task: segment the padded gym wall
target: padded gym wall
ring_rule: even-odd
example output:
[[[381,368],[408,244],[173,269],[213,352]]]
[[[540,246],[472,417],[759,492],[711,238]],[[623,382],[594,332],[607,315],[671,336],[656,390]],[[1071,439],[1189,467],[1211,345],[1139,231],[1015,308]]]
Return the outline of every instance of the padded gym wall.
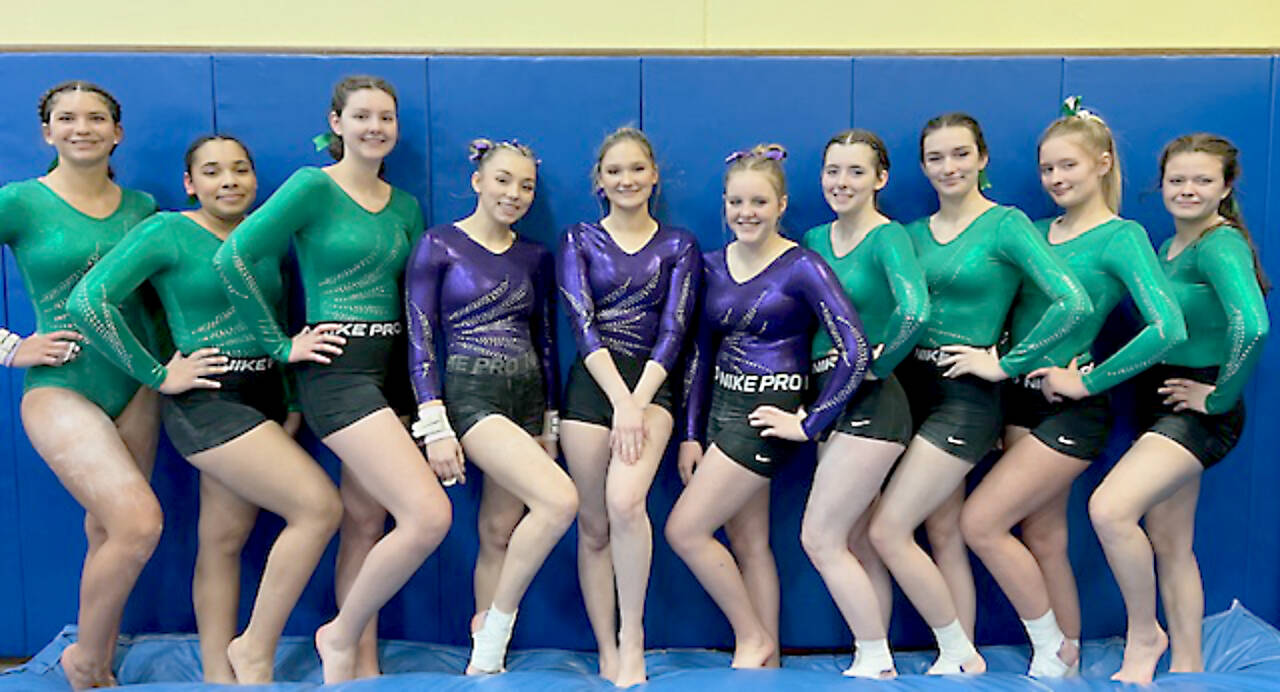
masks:
[[[0,132],[0,182],[41,175],[51,157],[33,116],[39,93],[57,81],[78,76],[100,82],[121,98],[126,136],[112,162],[121,183],[155,193],[161,208],[185,208],[180,159],[189,139],[214,127],[243,137],[254,152],[264,200],[296,167],[328,163],[310,139],[325,130],[330,88],[345,73],[373,73],[390,79],[400,92],[401,140],[387,167],[387,179],[415,194],[431,224],[457,220],[473,208],[467,142],[474,137],[515,138],[532,145],[542,160],[537,200],[518,230],[553,250],[563,226],[601,214],[587,179],[600,138],[622,124],[642,125],[654,140],[662,180],[657,207],[661,220],[693,230],[707,251],[728,240],[719,209],[724,156],[762,141],[785,144],[791,200],[785,223],[792,236],[830,217],[817,186],[821,148],[831,134],[851,124],[876,130],[889,144],[893,167],[882,207],[903,222],[934,210],[936,199],[918,168],[918,129],[928,117],[950,110],[969,110],[983,123],[991,152],[991,197],[1036,217],[1054,213],[1037,180],[1035,141],[1065,95],[1079,94],[1114,126],[1127,183],[1123,213],[1146,225],[1157,244],[1172,232],[1156,188],[1156,155],[1172,135],[1197,130],[1219,131],[1240,145],[1245,168],[1238,190],[1267,265],[1275,274],[1276,205],[1267,203],[1280,189],[1272,172],[1280,162],[1274,139],[1280,121],[1272,57],[627,57],[605,58],[452,56],[422,57],[50,53],[0,55],[0,75],[11,88],[0,112],[11,126]],[[31,654],[74,618],[82,549],[81,512],[31,448],[17,423],[22,373],[8,372],[7,416],[0,424],[0,518],[10,527],[0,580],[0,654]],[[1248,393],[1251,419],[1237,452],[1204,478],[1197,539],[1209,613],[1224,609],[1235,596],[1273,623],[1280,621],[1280,508],[1271,496],[1280,478],[1270,453],[1280,441],[1265,415],[1278,407],[1274,339]],[[382,636],[465,644],[480,477],[450,491],[455,523],[447,541],[383,613]],[[126,612],[127,631],[192,631],[189,585],[195,545],[197,475],[165,444],[156,465],[155,484],[166,512],[166,533]],[[773,543],[783,580],[782,644],[791,647],[843,647],[850,636],[799,544],[799,521],[813,468],[811,457],[785,470],[773,487]],[[655,531],[655,557],[647,610],[649,647],[728,645],[729,627],[660,533],[681,486],[670,455],[648,500]],[[553,551],[523,604],[515,646],[594,647],[577,586],[574,530]],[[1121,602],[1084,511],[1089,490],[1125,448],[1133,429],[1123,415],[1106,453],[1076,486],[1071,505],[1071,544],[1088,637],[1117,634],[1124,624]],[[1022,641],[1023,635],[1005,599],[977,563],[980,642]],[[333,614],[331,549],[289,625],[290,633],[304,634]],[[11,258],[5,257],[5,325],[27,333],[33,326],[30,305]],[[265,518],[246,550],[241,616],[246,617],[266,547],[280,526]],[[925,646],[929,635],[908,604],[899,597],[892,634],[896,645]],[[303,441],[336,477],[337,462],[308,434]],[[575,349],[561,317],[561,362],[567,367]],[[1129,325],[1120,315],[1108,337],[1117,342]]]

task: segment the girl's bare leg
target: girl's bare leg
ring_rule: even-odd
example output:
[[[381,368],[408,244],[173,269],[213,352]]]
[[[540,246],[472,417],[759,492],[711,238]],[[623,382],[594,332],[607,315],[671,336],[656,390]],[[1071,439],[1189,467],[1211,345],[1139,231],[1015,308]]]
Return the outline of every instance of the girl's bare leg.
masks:
[[[236,676],[227,657],[227,647],[236,634],[240,589],[242,550],[256,522],[259,508],[238,496],[210,474],[201,472],[197,554],[192,586],[193,601],[200,647],[204,682],[218,684],[236,684]]]
[[[754,606],[742,573],[730,552],[714,536],[714,532],[728,522],[763,490],[767,491],[769,480],[733,462],[713,444],[707,451],[668,518],[665,531],[666,537],[673,549],[685,562],[728,619],[735,635],[735,651],[732,666],[738,668],[764,668],[778,653],[778,642]]]
[[[387,510],[373,498],[360,482],[359,478],[344,465],[341,471],[341,481],[339,491],[344,510],[339,532],[339,540],[335,571],[335,587],[337,604],[341,609],[347,593],[370,550],[386,533]],[[380,675],[377,634],[378,618],[375,612],[362,633],[357,648],[355,678],[376,677]]]
[[[617,587],[620,625],[618,637],[620,660],[618,675],[614,682],[621,688],[643,683],[647,678],[645,669],[643,616],[652,559],[653,533],[647,506],[649,491],[666,449],[673,425],[672,415],[660,406],[650,405],[645,410],[646,443],[636,464],[610,463],[607,480],[606,498],[611,538],[611,556]]]
[[[1124,659],[1120,670],[1112,676],[1113,680],[1142,684],[1150,683],[1159,659],[1168,646],[1168,637],[1156,619],[1156,589],[1152,544],[1138,522],[1154,506],[1177,495],[1183,487],[1199,478],[1202,468],[1198,460],[1180,445],[1165,437],[1149,432],[1144,434],[1114,466],[1091,497],[1089,507],[1090,517],[1122,594],[1127,612],[1127,630]],[[1172,516],[1186,512],[1175,500]],[[1170,547],[1178,539],[1168,537]]]
[[[579,580],[588,617],[599,651],[599,675],[616,684],[618,672],[618,654],[614,565],[611,555],[611,536],[606,498],[606,478],[610,471],[610,430],[602,426],[579,421],[568,420],[561,423],[561,447],[579,496],[577,560]]]
[[[341,519],[342,506],[336,490],[324,471],[277,423],[269,421],[220,446],[191,455],[188,460],[203,473],[212,476],[243,499],[282,517],[287,524],[271,546],[248,624],[243,633],[227,644],[227,656],[239,684],[264,684],[272,682],[276,647],[288,618]]]
[[[402,587],[442,540],[451,522],[451,504],[424,457],[391,409],[382,409],[326,437],[323,441],[343,462],[375,500],[389,511],[395,522],[394,528],[379,540],[370,551],[352,582],[337,616],[316,632],[316,643],[323,663],[325,684],[350,680],[355,676],[357,643],[374,615]]]
[[[41,387],[28,391],[21,402],[21,418],[31,444],[67,489],[94,519],[85,525],[102,528],[102,533],[94,537],[96,548],[86,560],[81,577],[77,641],[65,649],[60,659],[73,690],[115,683],[111,671],[114,643],[126,599],[158,542],[163,524],[162,512],[144,471],[124,442],[116,425],[102,410],[79,394],[63,388]]]

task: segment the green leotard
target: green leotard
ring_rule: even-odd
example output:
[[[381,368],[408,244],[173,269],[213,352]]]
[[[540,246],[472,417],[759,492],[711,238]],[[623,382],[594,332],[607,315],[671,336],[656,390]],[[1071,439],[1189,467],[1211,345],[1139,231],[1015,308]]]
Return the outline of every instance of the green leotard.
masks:
[[[1081,365],[1092,362],[1090,349],[1108,316],[1126,294],[1131,294],[1147,325],[1123,347],[1082,377],[1084,385],[1090,394],[1098,394],[1159,362],[1169,349],[1186,340],[1186,329],[1182,314],[1175,301],[1167,278],[1161,270],[1145,229],[1136,222],[1115,218],[1101,224],[1068,241],[1049,245],[1063,260],[1088,293],[1095,309],[1058,343],[1035,360],[1034,367],[1049,366],[1065,367],[1077,355]],[[1024,281],[1010,319],[1010,334],[1014,342],[1022,341],[1049,307],[1049,299],[1034,285]],[[1047,240],[1053,218],[1036,221],[1036,227]]]
[[[1263,297],[1254,272],[1252,252],[1247,242],[1237,229],[1223,225],[1185,248],[1174,258],[1168,259],[1170,240],[1163,244],[1158,254],[1160,263],[1172,286],[1173,294],[1187,319],[1189,338],[1166,354],[1164,363],[1193,367],[1220,366],[1215,391],[1206,399],[1206,409],[1211,415],[1226,412],[1234,406],[1262,352],[1262,344],[1269,330],[1269,320]]]
[[[1088,295],[1020,209],[995,205],[975,219],[959,236],[944,245],[934,240],[927,216],[906,226],[928,283],[931,315],[920,344],[929,347],[957,344],[985,347],[995,344],[1004,327],[1008,311],[1025,275],[1053,301],[1032,329],[999,360],[1003,370],[1012,377],[1032,371],[1034,363],[1086,317],[1092,308]]]
[[[87,274],[72,293],[68,307],[79,328],[99,348],[137,380],[157,389],[166,379],[167,370],[127,326],[123,328],[117,304],[131,296],[141,283],[150,280],[163,304],[176,347],[187,355],[200,348],[217,347],[226,356],[245,358],[259,357],[267,354],[234,311],[211,260],[224,241],[181,213],[160,213],[141,224]],[[283,293],[279,270],[271,271],[266,258],[255,271],[263,298],[278,306]]]
[[[8,244],[21,272],[25,288],[34,304],[38,333],[76,329],[65,307],[72,288],[98,260],[125,237],[130,228],[155,211],[155,201],[146,193],[123,188],[120,204],[109,216],[100,219],[81,213],[37,179],[11,183],[0,189],[0,243]],[[95,349],[85,347],[73,361],[61,366],[38,366],[28,369],[24,382],[24,392],[39,387],[61,387],[77,392],[96,404],[112,418],[120,414],[136,392],[139,384]],[[154,326],[140,298],[135,296],[121,305],[120,316],[148,340],[155,339]]]
[[[814,227],[803,235],[803,246],[818,253],[832,268],[858,313],[870,344],[885,346],[871,366],[871,372],[878,378],[888,377],[899,363],[910,353],[929,318],[929,300],[923,272],[915,256],[911,241],[902,225],[892,221],[872,228],[855,248],[842,257],[836,257],[832,244],[830,223]],[[818,330],[813,342],[812,357],[815,362],[832,351],[833,345],[825,330]]]
[[[417,201],[408,193],[394,187],[388,204],[376,213],[363,209],[322,169],[307,167],[296,172],[261,207],[240,224],[216,255],[213,263],[221,275],[233,305],[270,356],[285,363],[292,343],[276,321],[272,301],[260,284],[273,269],[266,269],[265,259],[278,266],[291,238],[295,242],[305,297],[307,322],[392,321],[400,319],[403,313],[400,283],[411,247],[423,231],[423,218]]]

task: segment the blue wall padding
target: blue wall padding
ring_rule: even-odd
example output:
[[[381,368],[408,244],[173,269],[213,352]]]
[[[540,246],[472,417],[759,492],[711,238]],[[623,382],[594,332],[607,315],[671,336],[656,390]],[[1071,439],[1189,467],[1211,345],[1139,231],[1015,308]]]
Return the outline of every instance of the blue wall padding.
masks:
[[[19,539],[22,527],[18,501],[17,468],[18,446],[15,442],[15,430],[20,427],[19,412],[16,406],[6,405],[6,412],[0,422],[0,522],[7,528],[4,532],[5,549],[0,560],[0,620],[0,650],[13,652],[26,650],[25,639],[25,605],[22,584],[22,545]],[[11,291],[10,280],[17,285],[20,280],[10,253],[6,248],[0,255],[0,285],[6,295]],[[19,401],[14,388],[20,388],[20,371],[11,371],[0,374],[0,395],[6,403]],[[7,300],[0,308],[5,318],[5,325],[17,328],[8,318]]]
[[[1114,126],[1126,174],[1125,215],[1144,223],[1158,243],[1173,230],[1156,190],[1156,155],[1171,136],[1196,129],[1222,132],[1240,145],[1245,166],[1238,188],[1260,248],[1274,251],[1280,182],[1270,174],[1280,163],[1274,135],[1280,128],[1273,57],[758,57],[494,57],[58,54],[0,54],[0,76],[10,88],[0,114],[12,127],[0,129],[0,182],[43,174],[52,153],[39,136],[33,108],[41,91],[61,79],[80,77],[102,82],[124,105],[125,139],[112,161],[121,183],[153,192],[163,208],[184,208],[180,157],[191,138],[214,127],[242,136],[256,155],[263,199],[298,166],[327,164],[310,139],[325,130],[331,86],[346,73],[386,76],[398,88],[402,137],[387,166],[387,178],[422,201],[429,224],[454,221],[473,210],[467,144],[473,137],[518,138],[541,156],[538,197],[519,231],[553,249],[563,226],[601,215],[587,178],[600,138],[620,125],[640,125],[652,136],[661,171],[658,217],[693,230],[705,250],[729,239],[721,218],[723,157],[762,141],[786,145],[791,204],[785,222],[792,236],[830,218],[817,183],[822,146],[830,135],[852,124],[879,132],[889,145],[893,169],[881,206],[904,222],[936,209],[936,199],[918,167],[918,130],[927,118],[949,110],[966,110],[983,122],[991,155],[991,197],[1040,217],[1055,211],[1038,184],[1035,143],[1065,95],[1079,94]],[[0,507],[11,541],[0,571],[0,654],[30,654],[74,619],[82,549],[81,512],[27,443],[18,423],[21,373],[7,372],[9,414],[0,424]],[[1272,623],[1280,620],[1280,504],[1273,499],[1280,475],[1271,458],[1280,441],[1265,415],[1278,407],[1274,339],[1247,395],[1252,418],[1238,451],[1205,477],[1197,540],[1209,612],[1223,609],[1237,595]],[[382,613],[382,636],[466,644],[480,473],[453,491],[454,527],[443,546]],[[164,442],[154,483],[166,511],[166,533],[126,612],[125,631],[191,631],[190,578],[194,556],[197,476]],[[813,468],[811,455],[788,468],[773,485],[773,540],[783,584],[782,639],[786,647],[845,647],[851,637],[798,543],[800,520]],[[670,454],[648,501],[657,537],[647,611],[649,647],[727,645],[732,637],[723,617],[660,535],[681,486]],[[1123,387],[1116,395],[1120,420],[1104,456],[1076,483],[1071,505],[1072,555],[1081,590],[1087,638],[1119,633],[1125,624],[1121,600],[1085,514],[1087,496],[1133,435]],[[574,531],[552,553],[522,606],[515,647],[593,648],[576,579]],[[977,564],[980,642],[1022,642],[1024,637],[1010,606]],[[331,547],[287,629],[304,635],[334,613]],[[246,552],[241,611],[243,622],[279,519],[262,520]],[[5,325],[27,333],[33,328],[31,309],[15,267],[5,255]],[[927,628],[899,595],[891,635],[898,646],[929,644]],[[1102,348],[1121,344],[1133,322],[1121,309],[1110,322]],[[336,476],[338,461],[305,431],[302,442]],[[567,367],[575,351],[561,316],[560,358]]]
[[[1280,430],[1270,422],[1269,414],[1275,407],[1275,388],[1272,384],[1279,375],[1275,363],[1280,354],[1280,343],[1272,339],[1267,345],[1253,388],[1253,424],[1248,427],[1253,437],[1253,453],[1250,457],[1254,472],[1249,493],[1251,539],[1248,556],[1243,566],[1247,575],[1246,597],[1269,615],[1280,610],[1280,592],[1275,586],[1278,580],[1274,557],[1280,554],[1280,532],[1271,529],[1280,525],[1280,504],[1275,501],[1274,489],[1280,486],[1280,468],[1273,461],[1276,450],[1280,448]],[[1270,117],[1268,130],[1270,139],[1266,186],[1263,193],[1266,226],[1254,222],[1254,240],[1265,253],[1270,253],[1280,246],[1270,237],[1275,231],[1275,220],[1280,212],[1280,205],[1276,201],[1280,191],[1280,180],[1274,173],[1280,169],[1280,149],[1276,148],[1275,133],[1280,130],[1280,97],[1277,93],[1277,60],[1273,58],[1271,65]],[[1270,276],[1275,277],[1280,269],[1280,260],[1264,253],[1264,263]]]

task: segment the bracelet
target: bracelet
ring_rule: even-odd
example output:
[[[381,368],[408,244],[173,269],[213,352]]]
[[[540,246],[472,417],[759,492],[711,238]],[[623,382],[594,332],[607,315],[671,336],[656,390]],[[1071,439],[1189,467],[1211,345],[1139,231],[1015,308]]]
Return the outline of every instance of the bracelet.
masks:
[[[16,333],[4,328],[0,328],[0,362],[2,362],[4,367],[10,367],[20,344],[23,339]]]
[[[411,433],[413,437],[422,439],[424,444],[447,438],[455,438],[456,435],[449,423],[444,405],[428,405],[424,404],[419,406],[418,413],[418,419],[411,425]]]

